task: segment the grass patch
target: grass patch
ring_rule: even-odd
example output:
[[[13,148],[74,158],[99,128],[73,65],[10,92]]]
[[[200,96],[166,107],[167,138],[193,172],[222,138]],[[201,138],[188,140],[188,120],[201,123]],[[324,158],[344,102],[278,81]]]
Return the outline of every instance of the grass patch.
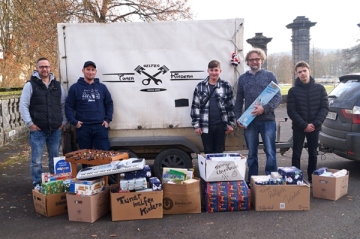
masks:
[[[5,159],[3,163],[2,161],[0,164],[0,168],[2,169],[7,167],[8,166],[14,165],[17,164],[21,164],[27,161],[28,161],[29,157],[29,153],[28,155],[20,153],[18,154],[12,155]]]
[[[287,95],[289,90],[292,86],[291,84],[287,85],[282,85],[281,88],[281,95]],[[333,85],[328,84],[323,86],[325,87],[327,94],[328,94],[336,87]]]
[[[13,95],[21,95],[22,91],[3,91],[5,92],[0,92],[0,96]]]
[[[0,167],[1,169],[11,165],[20,164],[30,159],[31,149],[29,144],[28,143],[28,137],[24,137],[17,140],[17,141],[10,145],[5,145],[1,147],[0,148]]]

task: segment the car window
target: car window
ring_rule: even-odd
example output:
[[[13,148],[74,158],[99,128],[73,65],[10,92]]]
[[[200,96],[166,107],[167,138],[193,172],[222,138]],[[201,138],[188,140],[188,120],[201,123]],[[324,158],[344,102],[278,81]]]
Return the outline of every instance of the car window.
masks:
[[[347,80],[346,82],[342,82],[338,84],[339,85],[334,88],[334,90],[330,92],[328,96],[330,101],[330,99],[334,99],[334,103],[336,103],[337,104],[331,106],[335,106],[347,108],[352,108],[356,103],[357,105],[360,97],[360,82],[356,79],[353,80]]]

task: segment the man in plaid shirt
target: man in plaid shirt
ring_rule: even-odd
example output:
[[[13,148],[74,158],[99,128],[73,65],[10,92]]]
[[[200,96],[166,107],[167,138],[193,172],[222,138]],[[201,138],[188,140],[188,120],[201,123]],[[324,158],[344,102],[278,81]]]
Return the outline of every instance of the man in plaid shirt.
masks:
[[[204,80],[198,83],[194,91],[191,111],[190,115],[192,119],[192,124],[195,128],[195,132],[201,136],[205,154],[216,153],[223,153],[225,146],[225,135],[231,133],[235,125],[234,101],[233,90],[230,84],[219,77],[221,72],[220,63],[215,60],[211,60],[208,65],[208,72],[209,76]]]

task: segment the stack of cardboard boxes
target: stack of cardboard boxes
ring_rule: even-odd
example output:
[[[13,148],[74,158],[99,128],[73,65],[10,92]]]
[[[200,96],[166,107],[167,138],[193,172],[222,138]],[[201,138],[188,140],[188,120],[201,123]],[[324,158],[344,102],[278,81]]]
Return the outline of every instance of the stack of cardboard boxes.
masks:
[[[303,180],[302,171],[294,167],[278,167],[278,175],[280,175],[279,181],[276,181],[276,178],[269,175],[267,176],[251,176],[251,185],[252,203],[256,211],[277,211],[310,210],[310,184]]]
[[[163,216],[163,192],[160,180],[157,178],[151,176],[151,171],[149,166],[145,164],[144,169],[126,172],[121,177],[118,185],[111,185],[110,200],[112,221],[135,220],[143,219],[162,218]]]
[[[42,173],[42,188],[39,188],[32,190],[32,193],[35,210],[38,213],[47,217],[50,217],[66,213],[68,212],[66,197],[66,191],[63,185],[63,181],[71,178],[71,168],[70,164],[65,161],[65,157],[54,157],[54,174],[46,173]]]
[[[33,190],[33,199],[36,212],[48,217],[68,213],[69,221],[94,222],[111,210],[112,221],[132,220],[158,218],[162,218],[164,214],[201,213],[202,208],[207,212],[237,211],[250,210],[252,204],[256,211],[297,211],[310,210],[310,193],[311,187],[309,183],[302,179],[302,172],[294,167],[279,167],[278,171],[266,176],[251,176],[251,191],[245,182],[246,157],[237,153],[198,155],[199,172],[202,179],[193,178],[180,180],[168,180],[166,175],[171,171],[180,173],[181,169],[164,168],[163,181],[151,176],[150,166],[145,165],[143,169],[129,172],[122,175],[118,184],[109,186],[105,185],[104,177],[81,180],[71,179],[71,168],[63,162],[61,157],[55,160],[55,165],[63,164],[61,171],[55,170],[57,174],[51,175],[44,173],[43,182],[44,191]],[[348,189],[349,171],[324,168],[314,171],[312,187],[313,197],[331,200],[337,200],[347,194]],[[47,188],[49,181],[58,186],[60,180],[63,186],[70,182],[68,186],[59,191],[55,189]],[[65,173],[64,168],[68,168]]]
[[[201,213],[201,205],[200,184],[200,180],[194,177],[194,169],[186,169],[182,170],[182,174],[179,174],[180,178],[174,177],[178,179],[173,180],[175,173],[181,169],[172,168],[168,168],[164,167],[163,170],[163,183],[164,197],[163,204],[164,214],[182,214],[197,213]]]
[[[202,179],[201,185],[202,191],[202,199],[203,207],[206,212],[214,212],[233,211],[250,210],[250,191],[245,181],[246,161],[246,157],[237,153],[229,153],[227,154],[216,154],[198,155],[198,162],[200,175]]]

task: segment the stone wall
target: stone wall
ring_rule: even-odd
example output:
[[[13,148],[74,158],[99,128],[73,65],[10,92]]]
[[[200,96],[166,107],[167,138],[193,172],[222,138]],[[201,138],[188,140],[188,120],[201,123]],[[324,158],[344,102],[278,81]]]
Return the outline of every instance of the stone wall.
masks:
[[[19,111],[20,95],[8,95],[4,96],[0,96],[0,147],[11,143],[15,141],[28,136],[28,129],[22,119]]]

